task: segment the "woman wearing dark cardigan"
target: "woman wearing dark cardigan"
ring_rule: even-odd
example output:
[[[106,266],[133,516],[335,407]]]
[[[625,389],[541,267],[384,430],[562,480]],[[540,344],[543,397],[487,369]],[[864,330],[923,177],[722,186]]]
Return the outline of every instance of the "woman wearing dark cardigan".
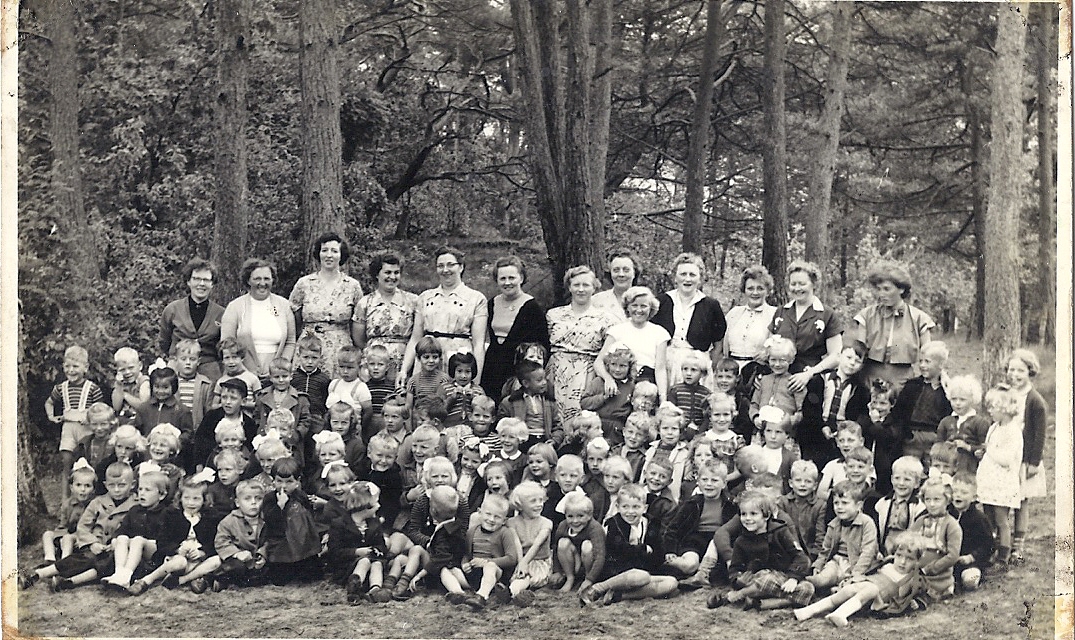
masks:
[[[726,331],[726,323],[722,308],[716,299],[707,296],[700,290],[705,278],[705,266],[701,257],[692,253],[681,253],[673,263],[673,267],[676,289],[656,296],[661,306],[651,321],[667,330],[672,337],[666,355],[668,388],[682,381],[681,368],[683,357],[690,349],[709,353],[714,363],[720,359],[722,352],[720,347]]]
[[[513,255],[498,259],[494,266],[494,274],[500,293],[488,300],[489,339],[481,383],[487,395],[499,404],[504,383],[514,374],[513,367],[515,352],[519,345],[526,342],[541,343],[548,351],[549,345],[549,335],[544,308],[531,296],[521,289],[526,280],[526,269],[522,261]]]

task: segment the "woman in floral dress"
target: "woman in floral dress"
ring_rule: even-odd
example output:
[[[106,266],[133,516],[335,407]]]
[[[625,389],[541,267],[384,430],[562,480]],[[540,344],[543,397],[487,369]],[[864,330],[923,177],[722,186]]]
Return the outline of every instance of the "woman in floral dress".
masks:
[[[336,354],[343,346],[352,344],[351,320],[354,308],[363,293],[358,281],[342,272],[341,267],[349,260],[350,252],[347,243],[337,233],[329,232],[317,237],[312,246],[313,257],[320,263],[320,269],[315,273],[304,276],[297,281],[290,295],[289,302],[293,311],[298,335],[312,333],[322,340],[322,370],[332,378],[338,377],[336,367]]]
[[[375,290],[361,298],[355,307],[352,328],[355,345],[364,348],[371,345],[382,345],[388,350],[390,380],[394,378],[402,366],[407,346],[413,331],[418,298],[416,294],[399,288],[403,260],[396,252],[388,251],[375,255],[370,261],[369,272],[376,284]]]
[[[568,270],[564,277],[564,284],[571,296],[571,304],[551,309],[546,313],[550,336],[551,350],[547,370],[563,424],[568,424],[580,410],[580,399],[590,377],[594,375],[594,362],[604,343],[608,328],[618,323],[618,319],[606,310],[595,307],[592,303],[592,297],[599,284],[599,279],[588,266],[578,266]]]

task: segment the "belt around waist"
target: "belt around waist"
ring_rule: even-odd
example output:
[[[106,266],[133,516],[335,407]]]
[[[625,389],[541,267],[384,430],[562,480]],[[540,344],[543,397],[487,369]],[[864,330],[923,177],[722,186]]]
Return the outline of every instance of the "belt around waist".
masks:
[[[739,361],[751,361],[755,359],[754,357],[750,356],[744,356],[729,354],[729,358]]]
[[[451,333],[435,331],[427,331],[424,333],[428,336],[439,338],[462,339],[471,339],[471,334]]]

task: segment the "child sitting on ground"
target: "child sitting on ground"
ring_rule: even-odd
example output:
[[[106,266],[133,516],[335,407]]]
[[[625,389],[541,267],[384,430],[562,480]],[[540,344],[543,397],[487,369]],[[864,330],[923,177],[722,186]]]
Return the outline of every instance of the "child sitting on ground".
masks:
[[[554,473],[555,483],[550,484],[547,489],[547,499],[542,514],[550,520],[554,531],[565,518],[566,496],[572,493],[586,494],[579,484],[584,472],[584,461],[579,457],[572,454],[566,454],[559,457]]]
[[[962,531],[958,522],[948,511],[951,502],[952,490],[950,482],[946,483],[939,478],[929,478],[923,483],[920,494],[925,510],[912,523],[909,531],[923,536],[929,541],[924,550],[920,565],[920,571],[925,576],[927,596],[935,600],[941,600],[954,595],[954,566],[959,560],[962,541]]]
[[[707,355],[698,351],[691,351],[684,355],[681,367],[683,381],[670,387],[667,393],[667,401],[683,410],[687,423],[684,430],[687,434],[687,439],[693,439],[695,435],[703,431],[706,425],[708,409],[707,403],[711,393],[709,389],[700,382],[708,372],[709,360]]]
[[[103,587],[125,591],[130,586],[136,571],[142,568],[144,574],[159,566],[164,559],[176,552],[190,530],[190,524],[177,509],[164,501],[169,494],[170,477],[158,471],[148,471],[138,476],[137,504],[131,508],[116,531],[113,546],[115,573],[102,579]]]
[[[513,603],[525,607],[533,603],[535,596],[534,591],[548,584],[552,569],[550,542],[553,531],[552,521],[542,515],[547,499],[545,488],[533,482],[523,482],[513,490],[511,501],[518,513],[507,521],[507,525],[516,535],[520,544],[519,551],[521,555],[508,586]]]
[[[819,554],[812,566],[812,573],[807,579],[818,589],[831,588],[848,579],[857,582],[863,579],[874,562],[879,551],[876,525],[863,511],[863,487],[848,480],[836,484],[832,491],[832,502],[835,516],[828,523]]]
[[[301,466],[297,460],[289,456],[275,460],[270,470],[275,490],[265,494],[262,506],[262,514],[265,524],[265,541],[266,575],[273,584],[281,586],[295,580],[310,580],[320,576],[321,532],[313,517],[313,507],[308,497],[301,489]]]
[[[382,589],[383,577],[383,563],[388,552],[385,541],[385,533],[377,516],[379,491],[376,485],[366,482],[355,482],[349,486],[343,497],[344,512],[336,515],[330,522],[326,561],[338,582],[344,582],[348,602],[353,604],[365,599],[372,602],[387,601],[383,596],[388,594]]]
[[[971,474],[961,470],[952,480],[952,505],[963,534],[959,557],[954,569],[957,589],[964,591],[973,591],[980,585],[985,567],[988,565],[994,549],[994,541],[990,524],[976,503],[976,478]]]
[[[814,595],[814,586],[803,578],[809,569],[810,560],[801,546],[793,527],[773,516],[777,509],[773,499],[760,492],[747,490],[739,499],[740,521],[745,531],[735,540],[728,573],[734,589],[726,592],[716,592],[707,599],[707,607],[713,608],[729,603],[742,603],[744,609],[771,609],[808,604]]]
[[[620,345],[613,348],[604,355],[603,362],[606,370],[616,384],[616,393],[610,395],[606,392],[604,379],[597,375],[590,379],[580,399],[581,409],[595,411],[601,420],[603,435],[614,446],[623,441],[622,433],[625,421],[631,412],[630,399],[634,389],[635,356],[627,346]]]
[[[562,593],[569,592],[576,588],[577,580],[580,593],[588,590],[602,573],[605,559],[605,531],[593,517],[593,503],[585,494],[573,491],[564,496],[564,519],[556,528],[552,543],[554,554],[553,573],[550,577],[550,587],[559,587]]]
[[[262,483],[252,480],[243,480],[236,485],[235,492],[236,507],[222,519],[217,528],[214,545],[222,566],[213,574],[212,591],[217,592],[231,586],[249,586],[260,581],[265,567],[264,541],[265,537],[265,521],[262,515],[262,505],[266,491]]]
[[[58,526],[54,529],[47,530],[42,535],[44,562],[49,565],[57,561],[56,553],[58,545],[61,558],[66,558],[74,551],[77,537],[77,525],[87,506],[96,497],[95,488],[97,478],[96,473],[85,458],[78,458],[69,474],[70,482],[69,495],[61,506]]]
[[[103,393],[96,383],[86,378],[89,367],[89,354],[83,347],[72,346],[65,349],[63,367],[65,380],[55,386],[45,403],[46,416],[50,422],[61,425],[60,452],[62,471],[61,482],[66,500],[70,471],[75,460],[74,452],[79,442],[91,434],[87,418],[87,412],[90,406],[104,400]]]
[[[385,589],[392,588],[395,599],[407,599],[416,586],[424,580],[429,584],[439,584],[448,591],[449,601],[453,603],[462,603],[467,597],[461,584],[463,559],[467,549],[466,526],[455,517],[458,510],[459,493],[449,486],[439,486],[430,491],[430,513],[435,527],[425,547],[416,547],[422,568],[415,573],[405,573],[397,579],[391,573],[385,583]]]
[[[937,434],[939,442],[953,442],[957,450],[957,470],[975,473],[980,459],[984,452],[984,442],[991,422],[985,417],[977,414],[976,407],[981,403],[983,392],[981,384],[974,376],[968,375],[954,376],[947,385],[946,393],[952,408],[952,414],[942,419],[939,424]]]
[[[646,517],[653,526],[659,527],[662,531],[676,508],[676,502],[673,498],[669,486],[673,469],[667,461],[653,461],[648,467],[641,484],[646,490]]]
[[[894,420],[901,427],[904,440],[902,454],[924,458],[928,453],[930,446],[939,439],[937,433],[939,422],[953,411],[942,383],[942,374],[950,352],[943,341],[931,341],[921,346],[917,362],[920,376],[907,381],[899,393],[892,409]]]
[[[578,597],[584,606],[598,602],[609,604],[624,599],[633,600],[649,598],[665,598],[676,592],[678,583],[674,577],[654,575],[650,572],[659,567],[664,557],[659,529],[651,525],[645,516],[645,489],[638,484],[628,484],[616,493],[616,515],[608,522],[605,544],[605,563],[600,580],[581,592]]]
[[[917,571],[925,548],[925,540],[913,534],[901,534],[895,542],[896,550],[892,560],[857,580],[848,582],[831,595],[816,602],[793,611],[795,618],[802,621],[830,611],[824,618],[837,627],[847,627],[849,617],[869,603],[871,610],[889,613],[899,613],[912,606],[913,598],[921,591],[923,583]]]
[[[913,456],[903,456],[892,463],[892,482],[893,488],[889,495],[879,499],[875,506],[879,536],[879,547],[882,556],[890,555],[895,551],[893,546],[896,534],[908,530],[919,515],[925,511],[925,506],[919,498],[918,489],[925,475],[921,461]]]
[[[482,502],[480,510],[476,515],[477,522],[469,528],[466,540],[466,551],[461,567],[464,580],[459,581],[461,586],[478,583],[476,593],[467,597],[463,602],[475,610],[484,609],[491,597],[499,604],[506,604],[510,599],[510,593],[500,579],[512,575],[518,562],[518,552],[520,542],[513,529],[505,526],[508,516],[509,503],[499,496],[490,496]]]
[[[663,532],[663,546],[665,550],[664,565],[679,574],[695,577],[684,582],[700,582],[700,586],[708,584],[709,576],[696,576],[701,560],[716,530],[732,516],[730,503],[726,498],[724,491],[727,473],[724,465],[711,459],[700,468],[697,478],[697,493],[689,497],[681,503],[668,520]]]

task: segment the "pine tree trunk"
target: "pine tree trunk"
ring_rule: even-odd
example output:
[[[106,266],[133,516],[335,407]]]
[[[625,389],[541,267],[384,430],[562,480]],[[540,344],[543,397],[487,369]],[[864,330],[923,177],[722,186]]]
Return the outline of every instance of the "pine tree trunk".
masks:
[[[303,177],[301,207],[304,230],[304,247],[309,247],[318,235],[333,230],[343,236],[345,232],[345,217],[342,194],[342,142],[340,126],[340,79],[337,64],[337,38],[336,3],[332,0],[303,0],[299,5],[300,41],[300,80],[302,96],[301,112]]]
[[[20,313],[18,317],[19,354],[18,363],[18,388],[17,443],[17,486],[18,542],[20,546],[37,540],[46,527],[49,521],[46,503],[37,478],[41,477],[42,465],[32,437],[34,428],[30,415],[26,376],[29,363],[24,357],[25,341]]]
[[[594,76],[591,97],[590,119],[591,177],[592,200],[596,217],[604,220],[605,181],[611,112],[611,96],[613,69],[613,57],[611,51],[612,29],[612,0],[591,0],[593,14],[592,35],[594,58]]]
[[[765,40],[763,79],[763,124],[766,134],[763,146],[763,173],[764,195],[762,264],[768,269],[774,280],[773,298],[781,302],[786,296],[787,241],[788,228],[787,205],[787,161],[785,115],[785,74],[784,69],[786,46],[784,0],[771,0],[765,4],[764,26]]]
[[[985,302],[984,375],[986,384],[993,384],[1002,376],[1005,360],[1013,349],[1018,347],[1020,334],[1020,308],[1018,244],[1021,197],[1025,176],[1021,167],[1024,107],[1022,102],[1023,72],[1026,34],[1025,19],[1028,9],[1026,4],[997,4],[997,34],[994,49],[996,53],[991,85],[991,121],[990,176],[985,225]]]
[[[1039,302],[1040,320],[1038,339],[1041,344],[1052,344],[1055,340],[1056,278],[1056,147],[1057,127],[1056,104],[1057,91],[1056,74],[1058,47],[1058,6],[1050,3],[1035,4],[1038,20],[1036,24],[1037,37],[1035,43],[1037,62],[1037,74],[1036,78],[1038,109],[1038,213],[1037,226],[1039,241],[1038,272],[1043,280],[1037,289],[1040,294]]]
[[[831,248],[831,201],[832,187],[835,174],[849,59],[851,18],[855,8],[854,2],[832,2],[831,7],[832,16],[829,42],[830,58],[824,93],[824,105],[817,125],[818,133],[815,152],[811,158],[808,182],[808,197],[805,208],[805,257],[818,265],[826,276],[820,285],[829,290],[827,283],[832,281],[833,259]]]
[[[978,339],[982,339],[984,335],[985,317],[985,264],[984,251],[986,219],[985,206],[985,182],[982,169],[988,164],[988,151],[984,145],[980,110],[975,99],[972,95],[974,68],[968,64],[961,71],[961,82],[968,118],[968,128],[971,134],[971,204],[974,223],[975,251],[975,293],[972,317],[968,325],[968,334]]]
[[[686,191],[682,243],[683,250],[698,253],[702,251],[703,243],[705,184],[705,166],[711,133],[711,123],[712,99],[718,55],[725,31],[722,16],[722,0],[707,0],[707,20],[699,78],[691,124],[685,179]]]
[[[217,87],[213,102],[215,126],[218,134],[214,139],[216,193],[211,254],[218,272],[213,294],[217,300],[226,302],[236,297],[243,288],[238,282],[241,265],[246,256],[249,233],[249,217],[247,155],[245,128],[247,120],[247,83],[249,62],[250,22],[252,9],[251,0],[217,0],[214,4],[216,12],[216,39],[218,60]]]

